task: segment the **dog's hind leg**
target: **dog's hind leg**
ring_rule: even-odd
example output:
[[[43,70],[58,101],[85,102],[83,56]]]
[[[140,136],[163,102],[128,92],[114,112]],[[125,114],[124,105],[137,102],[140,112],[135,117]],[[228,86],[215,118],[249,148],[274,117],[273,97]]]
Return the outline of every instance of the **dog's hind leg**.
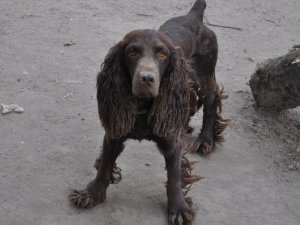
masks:
[[[117,158],[124,148],[123,144],[124,140],[114,140],[110,139],[106,134],[103,143],[103,149],[100,163],[98,166],[98,171],[95,179],[88,184],[85,190],[80,190],[70,189],[69,200],[76,206],[82,208],[89,208],[94,206],[105,201],[106,197],[106,191],[108,187],[110,182],[112,181],[112,177],[114,173],[114,169],[116,169],[115,162]]]
[[[222,109],[222,100],[227,97],[223,94],[223,89],[220,89],[216,81],[215,74],[215,66],[216,66],[218,50],[216,35],[204,25],[199,36],[198,51],[192,58],[193,68],[195,72],[194,82],[198,85],[197,93],[200,100],[203,105],[203,122],[201,131],[195,142],[193,143],[191,151],[195,151],[204,154],[208,154],[213,151],[216,142],[221,143],[223,140],[222,133],[230,121],[223,119],[221,115]]]
[[[203,154],[208,154],[213,151],[214,147],[215,147],[215,143],[222,143],[224,140],[222,133],[229,124],[229,119],[223,119],[222,114],[221,116],[222,110],[222,101],[228,97],[223,93],[223,89],[218,86],[214,80],[213,80],[208,92],[208,90],[204,92],[199,96],[203,105],[203,120],[201,132],[192,145],[190,145],[190,149],[187,151],[192,151],[197,152]],[[202,80],[202,84],[208,81]]]

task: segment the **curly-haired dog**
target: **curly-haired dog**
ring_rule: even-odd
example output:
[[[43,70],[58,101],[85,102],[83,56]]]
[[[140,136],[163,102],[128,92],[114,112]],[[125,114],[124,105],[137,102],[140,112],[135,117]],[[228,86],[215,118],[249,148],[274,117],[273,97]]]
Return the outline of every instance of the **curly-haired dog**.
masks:
[[[96,160],[95,167],[98,171],[96,178],[87,185],[86,189],[80,191],[72,189],[69,195],[70,200],[77,206],[84,208],[94,206],[105,201],[107,188],[110,183],[115,183],[121,181],[121,173],[115,162],[124,147],[124,142],[128,139],[145,139],[155,141],[165,159],[168,176],[167,186],[168,208],[168,218],[170,224],[191,224],[194,217],[191,198],[184,198],[185,194],[183,189],[201,178],[191,173],[193,162],[189,162],[184,155],[182,135],[192,131],[189,125],[189,120],[199,109],[203,104],[204,112],[202,130],[193,143],[189,146],[189,150],[205,154],[211,153],[216,143],[224,141],[221,134],[229,122],[221,117],[222,106],[221,101],[225,97],[216,82],[215,75],[215,67],[217,59],[217,42],[215,34],[202,23],[203,15],[206,4],[204,0],[197,0],[187,15],[170,19],[157,30],[136,30],[129,33],[120,42],[110,49],[102,65],[102,69],[97,78],[97,95],[99,116],[106,133],[104,137],[103,148],[100,158]]]

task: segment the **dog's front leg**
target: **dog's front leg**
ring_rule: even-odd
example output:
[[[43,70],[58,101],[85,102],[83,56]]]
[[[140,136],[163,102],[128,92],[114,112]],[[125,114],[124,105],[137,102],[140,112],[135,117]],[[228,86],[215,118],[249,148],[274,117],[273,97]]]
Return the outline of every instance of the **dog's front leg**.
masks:
[[[167,186],[168,208],[168,218],[169,224],[174,225],[187,225],[191,224],[194,218],[194,213],[191,207],[191,199],[185,199],[182,190],[182,171],[181,167],[182,157],[182,142],[179,138],[175,138],[170,140],[163,140],[158,142],[158,146],[165,158],[166,165],[168,176]]]
[[[83,208],[87,208],[92,207],[96,205],[105,201],[106,197],[106,191],[111,179],[116,159],[122,151],[124,147],[123,142],[125,140],[114,140],[105,135],[103,143],[102,159],[97,172],[96,178],[87,185],[86,189],[80,190],[71,189],[69,194],[69,198],[71,202],[78,207]]]

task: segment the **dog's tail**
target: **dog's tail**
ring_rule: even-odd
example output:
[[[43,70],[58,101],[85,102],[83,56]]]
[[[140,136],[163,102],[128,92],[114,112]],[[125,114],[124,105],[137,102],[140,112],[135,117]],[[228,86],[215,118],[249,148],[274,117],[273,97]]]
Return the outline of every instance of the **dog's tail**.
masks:
[[[191,9],[188,14],[192,14],[197,16],[197,18],[199,18],[202,22],[204,15],[204,11],[206,7],[206,1],[204,0],[195,0],[193,7]]]

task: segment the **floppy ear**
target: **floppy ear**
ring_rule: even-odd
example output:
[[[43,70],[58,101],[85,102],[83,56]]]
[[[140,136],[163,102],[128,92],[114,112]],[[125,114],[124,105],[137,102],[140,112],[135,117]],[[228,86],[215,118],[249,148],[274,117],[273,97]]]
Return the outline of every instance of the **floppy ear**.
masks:
[[[154,102],[154,104],[148,118],[149,123],[152,125],[154,134],[158,135],[160,137],[166,137],[178,134],[183,126],[187,121],[189,114],[189,89],[188,74],[191,70],[189,65],[185,59],[181,56],[180,49],[172,48],[171,61],[169,67],[166,72],[163,76],[161,82],[158,95]]]
[[[122,41],[110,49],[101,67],[102,69],[98,75],[97,80],[97,96],[99,117],[106,132],[111,138],[120,138],[125,136],[133,130],[137,110],[136,107],[136,100],[131,91],[131,81],[129,76],[127,73],[123,63],[122,46]]]

